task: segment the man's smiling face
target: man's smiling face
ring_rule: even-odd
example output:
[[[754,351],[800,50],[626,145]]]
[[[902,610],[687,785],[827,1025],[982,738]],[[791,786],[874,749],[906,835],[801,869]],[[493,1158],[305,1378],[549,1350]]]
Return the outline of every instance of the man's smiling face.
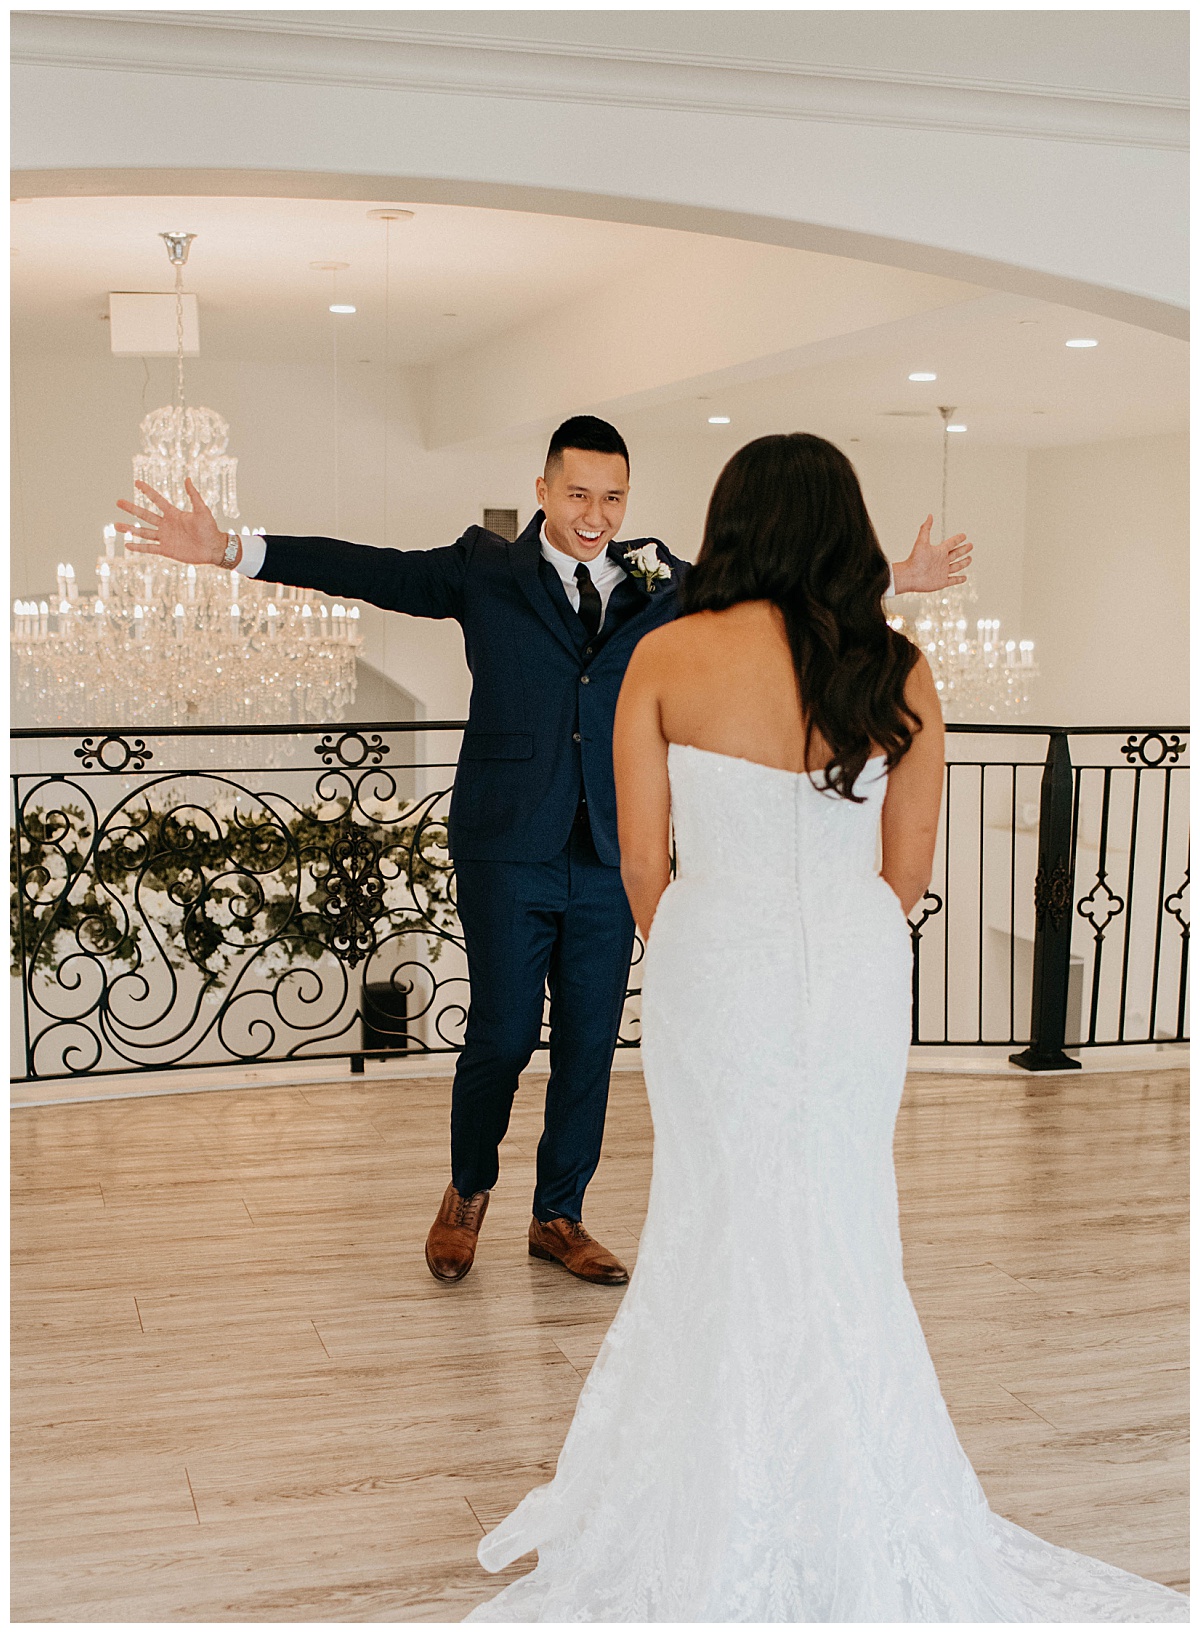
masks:
[[[629,473],[622,455],[567,448],[547,465],[546,474],[537,480],[537,497],[546,519],[546,536],[555,548],[581,561],[590,562],[600,555],[617,533],[623,521],[628,500]]]

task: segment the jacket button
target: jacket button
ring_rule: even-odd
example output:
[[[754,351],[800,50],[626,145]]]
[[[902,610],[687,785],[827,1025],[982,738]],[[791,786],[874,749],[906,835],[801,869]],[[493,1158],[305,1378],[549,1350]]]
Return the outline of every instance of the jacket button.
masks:
[[[581,684],[585,685],[589,684],[590,677],[586,674],[581,677]]]
[[[577,743],[582,742],[581,733],[575,732],[573,735],[573,741]]]

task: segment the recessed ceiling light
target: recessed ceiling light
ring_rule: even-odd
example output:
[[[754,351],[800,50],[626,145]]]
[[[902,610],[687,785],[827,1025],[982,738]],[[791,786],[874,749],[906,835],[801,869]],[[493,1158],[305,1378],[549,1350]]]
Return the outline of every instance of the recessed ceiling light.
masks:
[[[324,271],[335,271],[344,270],[349,267],[349,263],[342,261],[313,261],[309,263],[310,269]]]
[[[932,372],[915,372],[908,375],[908,380],[912,382],[932,382],[937,380],[938,376]]]
[[[957,423],[953,423],[946,426],[947,433],[965,433],[968,429],[965,424]]]
[[[356,313],[356,307],[352,305],[334,304],[329,306],[329,311],[334,314],[344,315],[352,315]]]
[[[708,416],[708,423],[711,425],[727,425],[731,423],[729,416]]]
[[[1099,341],[1093,338],[1076,338],[1067,340],[1065,343],[1068,348],[1079,349],[1088,349],[1098,347]]]

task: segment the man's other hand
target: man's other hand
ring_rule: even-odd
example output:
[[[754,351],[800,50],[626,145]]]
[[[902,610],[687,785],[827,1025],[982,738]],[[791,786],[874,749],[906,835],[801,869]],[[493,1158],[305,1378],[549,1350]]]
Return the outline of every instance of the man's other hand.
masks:
[[[930,514],[921,527],[910,554],[905,560],[895,563],[893,569],[895,594],[920,593],[934,593],[965,582],[973,548],[966,535],[960,533],[944,540],[937,546],[931,542],[933,518]]]

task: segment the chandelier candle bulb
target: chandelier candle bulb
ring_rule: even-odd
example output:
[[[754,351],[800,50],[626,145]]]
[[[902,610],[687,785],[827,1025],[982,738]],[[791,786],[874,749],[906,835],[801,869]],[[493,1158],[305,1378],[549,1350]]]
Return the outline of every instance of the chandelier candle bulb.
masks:
[[[106,524],[103,531],[106,558],[110,560],[115,558],[116,540],[116,527],[112,524]]]
[[[237,570],[233,569],[230,574],[230,583],[231,601],[236,602],[238,598],[240,576]]]
[[[311,638],[312,618],[312,607],[306,604],[301,607],[300,614],[300,627],[302,639],[307,640]]]
[[[39,637],[44,640],[48,635],[48,616],[49,612],[48,603],[44,600],[40,602],[39,611]]]
[[[145,631],[143,609],[140,604],[135,604],[133,611],[133,633],[134,639],[139,641],[143,639]]]
[[[276,640],[278,633],[278,612],[274,603],[268,603],[266,611],[267,619],[267,633],[270,640]]]
[[[66,598],[65,568],[64,564],[58,563],[56,569],[56,574],[58,595],[60,600]]]
[[[194,565],[189,565],[186,574],[186,595],[189,603],[194,603],[196,599],[197,581],[196,569]]]
[[[78,599],[78,589],[73,564],[67,563],[64,570],[67,599],[73,603]]]

